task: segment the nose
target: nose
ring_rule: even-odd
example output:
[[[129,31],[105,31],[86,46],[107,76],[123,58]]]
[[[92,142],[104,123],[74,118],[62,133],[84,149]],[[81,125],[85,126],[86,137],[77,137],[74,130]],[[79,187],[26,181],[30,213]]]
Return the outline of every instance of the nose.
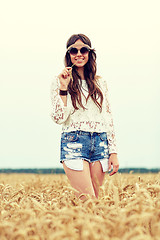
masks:
[[[80,50],[79,48],[77,55],[77,56],[81,56],[82,55],[80,51]]]

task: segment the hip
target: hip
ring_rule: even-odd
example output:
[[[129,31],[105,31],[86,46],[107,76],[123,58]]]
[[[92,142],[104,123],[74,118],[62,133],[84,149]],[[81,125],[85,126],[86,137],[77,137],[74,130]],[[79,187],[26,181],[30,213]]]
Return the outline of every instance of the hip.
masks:
[[[91,161],[95,161],[100,160],[105,158],[109,159],[109,152],[107,134],[106,132],[92,132],[77,130],[78,131],[64,132],[61,135],[61,163],[63,160],[78,159],[85,159]]]

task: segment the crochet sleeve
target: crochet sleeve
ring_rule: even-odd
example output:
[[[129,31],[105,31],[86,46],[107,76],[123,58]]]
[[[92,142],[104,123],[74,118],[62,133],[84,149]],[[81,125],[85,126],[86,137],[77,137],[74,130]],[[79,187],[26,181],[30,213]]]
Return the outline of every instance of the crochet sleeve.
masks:
[[[54,122],[58,124],[61,124],[65,122],[69,116],[71,111],[71,107],[67,105],[68,106],[64,106],[64,104],[59,94],[58,93],[59,85],[59,81],[57,77],[56,77],[52,83],[51,86],[51,117]]]
[[[113,119],[112,114],[111,107],[109,99],[108,89],[107,84],[108,83],[104,82],[104,88],[105,102],[106,104],[105,105],[106,109],[108,126],[107,129],[107,136],[109,148],[109,154],[113,153],[117,153],[117,147],[115,133]]]

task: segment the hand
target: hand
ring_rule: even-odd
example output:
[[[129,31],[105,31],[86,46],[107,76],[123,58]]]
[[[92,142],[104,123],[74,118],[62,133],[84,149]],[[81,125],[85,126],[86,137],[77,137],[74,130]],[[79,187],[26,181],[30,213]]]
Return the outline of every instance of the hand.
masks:
[[[112,172],[108,175],[111,176],[117,172],[119,168],[119,164],[118,160],[117,155],[116,153],[112,153],[112,155],[111,153],[108,161],[108,171],[111,171],[112,170]],[[113,171],[112,169],[111,166],[113,166]]]
[[[68,85],[70,81],[70,71],[73,69],[71,67],[67,67],[59,74],[58,78],[59,76],[60,84],[60,89],[63,90],[67,90],[68,89]]]

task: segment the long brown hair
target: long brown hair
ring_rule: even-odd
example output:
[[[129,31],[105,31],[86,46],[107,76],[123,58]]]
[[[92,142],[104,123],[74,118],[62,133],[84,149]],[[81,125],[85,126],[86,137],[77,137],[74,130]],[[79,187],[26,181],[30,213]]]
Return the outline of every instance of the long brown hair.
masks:
[[[96,54],[94,49],[89,50],[89,57],[88,61],[85,65],[84,68],[84,75],[86,82],[88,86],[89,93],[87,99],[86,97],[86,101],[87,103],[89,97],[91,97],[94,102],[100,110],[101,112],[102,110],[103,95],[98,85],[98,82],[99,78],[96,74]],[[76,70],[76,67],[73,67],[72,69],[73,83],[71,80],[68,86],[69,94],[70,92],[73,106],[76,110],[79,109],[77,105],[77,102],[84,110],[85,108],[82,103],[81,94],[81,85],[78,79],[82,79],[81,78]],[[67,48],[78,40],[80,39],[83,43],[89,45],[91,49],[91,42],[89,38],[83,34],[73,34],[68,40],[66,46]],[[67,50],[65,57],[65,66],[69,68],[72,64],[68,51]],[[96,101],[100,98],[100,102]]]

